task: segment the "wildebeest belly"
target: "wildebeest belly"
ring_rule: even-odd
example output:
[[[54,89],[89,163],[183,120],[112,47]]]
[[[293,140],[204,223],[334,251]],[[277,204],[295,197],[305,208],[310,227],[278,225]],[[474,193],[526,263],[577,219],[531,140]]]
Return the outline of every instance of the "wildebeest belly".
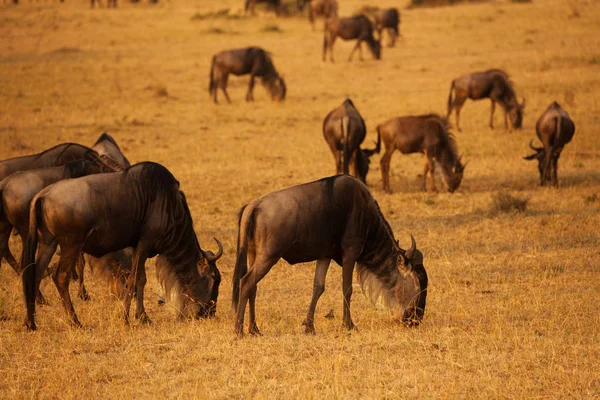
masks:
[[[300,242],[296,242],[285,252],[282,258],[290,264],[295,264],[299,263],[315,261],[322,258],[328,258],[336,260],[336,261],[341,259],[341,250],[336,246],[326,246],[314,244],[308,245]]]

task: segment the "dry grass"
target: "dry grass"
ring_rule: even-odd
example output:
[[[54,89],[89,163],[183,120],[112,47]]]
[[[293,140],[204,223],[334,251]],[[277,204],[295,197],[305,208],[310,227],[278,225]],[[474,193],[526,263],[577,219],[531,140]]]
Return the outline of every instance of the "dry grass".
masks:
[[[600,51],[600,9],[593,1],[554,0],[517,4],[507,1],[402,11],[402,40],[377,63],[365,50],[366,62],[344,62],[353,43],[336,42],[337,64],[321,63],[322,32],[312,32],[306,17],[275,19],[273,13],[259,12],[256,18],[229,18],[222,15],[239,15],[241,0],[224,0],[217,4],[185,0],[154,5],[121,3],[119,10],[91,9],[83,2],[0,5],[0,159],[35,152],[66,140],[92,144],[103,131],[111,132],[131,161],[153,160],[163,163],[177,176],[187,194],[201,245],[213,249],[212,235],[221,239],[226,250],[220,265],[224,281],[216,320],[176,323],[171,305],[157,306],[161,292],[149,262],[147,308],[154,325],[123,327],[119,307],[103,285],[89,278],[91,302],[74,301],[85,330],[69,329],[54,285],[46,280],[41,287],[52,305],[38,311],[38,333],[26,333],[22,325],[24,311],[19,278],[4,263],[0,275],[0,398],[162,397],[241,398],[585,398],[600,396],[600,240],[599,236],[600,148],[597,111],[600,107],[600,78],[595,60]],[[229,303],[235,252],[237,210],[250,200],[265,193],[332,174],[335,165],[321,134],[322,118],[349,94],[367,121],[369,147],[376,124],[397,115],[444,111],[451,79],[463,73],[493,67],[507,68],[527,102],[523,131],[488,130],[489,101],[466,103],[462,115],[462,132],[455,135],[468,165],[461,188],[456,194],[420,192],[423,156],[394,154],[390,196],[381,191],[379,163],[373,161],[368,183],[403,247],[412,231],[424,253],[431,284],[424,324],[418,329],[402,328],[391,315],[374,310],[357,289],[351,310],[360,331],[349,333],[341,329],[341,269],[332,267],[317,313],[315,337],[304,337],[301,324],[310,298],[314,265],[277,265],[258,286],[257,313],[263,337],[235,339]],[[287,83],[289,98],[282,104],[273,104],[259,85],[252,105],[243,102],[248,78],[230,78],[231,106],[210,104],[207,91],[209,59],[219,50],[256,44],[269,50]],[[524,161],[537,117],[554,99],[566,106],[578,129],[560,159],[559,189],[539,187],[537,164]],[[525,213],[489,213],[490,199],[501,190],[530,199]],[[347,15],[365,4],[357,0],[341,2],[340,14]],[[265,25],[282,28],[278,34],[262,31]],[[395,6],[392,0],[380,0],[377,7]],[[577,19],[568,18],[574,8],[580,11]],[[334,319],[323,317],[334,308]],[[223,34],[206,34],[219,28]]]

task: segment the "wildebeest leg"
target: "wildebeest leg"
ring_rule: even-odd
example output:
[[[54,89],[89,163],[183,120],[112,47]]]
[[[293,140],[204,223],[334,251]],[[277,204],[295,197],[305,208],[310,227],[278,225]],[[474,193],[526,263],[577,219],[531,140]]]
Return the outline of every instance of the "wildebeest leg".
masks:
[[[329,34],[329,40],[328,45],[330,60],[333,64],[334,63],[333,48],[334,43],[337,38],[337,35],[333,34]],[[325,51],[323,57],[325,62]]]
[[[76,315],[69,293],[69,284],[71,279],[72,273],[83,246],[81,245],[71,245],[67,246],[65,243],[61,243],[61,254],[58,267],[53,275],[53,279],[61,297],[66,312],[69,318],[71,326],[82,327]]]
[[[508,120],[508,114],[506,110],[504,110],[504,120],[505,130],[508,130],[509,129]]]
[[[88,294],[84,284],[84,273],[85,261],[82,253],[80,253],[76,263],[76,269],[78,277],[79,288],[78,295],[79,298],[85,301],[89,301],[90,297]]]
[[[309,10],[308,17],[310,22],[312,26],[312,30],[315,31],[315,28],[314,23],[315,17],[313,9],[311,5],[309,3]]]
[[[423,185],[422,187],[423,191],[427,191],[427,178],[429,171],[429,163],[427,159],[426,160],[423,176]]]
[[[359,51],[359,58],[361,61],[363,60],[362,53],[360,45],[361,45],[362,39],[358,39],[356,44],[350,54],[348,59],[349,63],[352,59],[353,57],[353,55],[358,48]]]
[[[493,118],[495,110],[495,103],[496,103],[492,98],[491,100],[491,113],[490,117],[489,126],[491,129],[494,129],[493,122]],[[506,119],[506,115],[505,113],[505,117]]]
[[[305,325],[305,334],[315,334],[314,323],[314,315],[317,303],[325,288],[326,277],[331,260],[332,259],[325,258],[317,260],[314,280],[313,289],[313,294],[306,318],[302,325]]]
[[[243,336],[244,316],[247,303],[252,294],[256,295],[256,287],[258,283],[275,264],[278,261],[279,257],[272,257],[267,259],[263,259],[259,257],[254,262],[247,273],[240,279],[240,292],[235,329],[238,336]],[[254,334],[259,333],[255,319],[254,321],[250,321],[249,333]]]
[[[255,83],[255,76],[253,71],[250,75],[250,79],[248,89],[248,91],[246,96],[246,100],[247,102],[255,100],[253,98],[253,91]]]
[[[438,192],[437,191],[435,184],[435,164],[433,158],[427,153],[426,152],[427,162],[429,166],[429,171],[431,179],[432,189],[434,192]]]
[[[50,262],[52,257],[56,251],[57,244],[54,240],[52,243],[48,244],[40,241],[38,248],[38,252],[36,260],[36,266],[37,270],[36,275],[36,304],[41,305],[47,305],[49,304],[42,294],[40,290],[40,285],[41,281],[46,275],[46,271]]]
[[[380,162],[381,168],[383,188],[387,193],[391,193],[389,181],[389,172],[391,159],[394,149],[395,148],[386,148],[386,151]]]
[[[137,292],[138,288],[137,285],[141,271],[143,271],[143,278],[145,284],[145,262],[147,258],[145,251],[137,247],[134,251],[131,274],[128,278],[126,286],[127,289],[124,297],[125,321],[128,325],[129,321],[129,314],[133,294],[134,295],[141,297]],[[140,301],[142,302],[142,309],[136,309],[136,316],[145,312],[143,309],[143,297]],[[141,320],[145,322],[148,322],[147,316]]]
[[[553,156],[552,165],[552,178],[553,184],[557,189],[558,187],[557,171],[558,159],[560,155],[560,154],[559,154],[554,157]]]
[[[343,308],[343,325],[346,329],[351,330],[356,328],[351,318],[350,307],[351,298],[353,290],[352,289],[352,280],[354,268],[356,261],[356,257],[350,254],[345,254],[343,258],[343,265],[342,276],[343,280],[342,285],[344,301]]]
[[[138,278],[136,284],[136,290],[135,294],[136,300],[136,314],[135,318],[139,320],[143,323],[152,323],[145,310],[143,302],[144,298],[144,293],[145,285],[147,281],[146,277],[145,266],[138,271]]]
[[[227,74],[223,76],[221,82],[221,88],[228,103],[232,103],[231,102],[230,98],[227,92],[228,75]],[[216,92],[215,94],[215,102],[216,100]]]
[[[18,275],[21,272],[19,264],[16,261],[10,250],[9,245],[9,240],[12,229],[13,228],[9,221],[3,218],[0,222],[0,266],[3,258],[5,259]]]
[[[460,112],[466,100],[466,97],[460,97],[455,91],[455,96],[456,96],[454,101],[453,108],[455,109],[456,119],[456,126],[458,131],[461,132],[462,130],[460,127]]]

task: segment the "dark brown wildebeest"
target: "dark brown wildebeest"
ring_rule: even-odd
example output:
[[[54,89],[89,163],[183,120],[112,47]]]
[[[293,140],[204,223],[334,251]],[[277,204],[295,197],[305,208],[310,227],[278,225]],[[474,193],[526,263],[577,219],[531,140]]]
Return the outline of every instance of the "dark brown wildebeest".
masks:
[[[436,162],[440,167],[450,193],[454,192],[460,185],[466,163],[462,166],[461,159],[457,153],[457,147],[454,137],[448,130],[448,121],[436,114],[426,114],[428,115],[397,117],[389,120],[377,126],[378,138],[377,149],[381,148],[379,142],[383,141],[385,148],[385,153],[381,160],[381,167],[383,190],[390,193],[389,175],[390,163],[393,152],[398,149],[402,154],[423,153],[426,158],[424,174],[423,189],[427,190],[427,178],[430,173],[434,192],[436,190],[434,174]]]
[[[362,41],[366,42],[375,59],[381,59],[381,47],[380,40],[376,40],[373,36],[373,24],[365,15],[361,14],[355,16],[343,18],[333,17],[328,18],[325,22],[323,48],[323,60],[325,63],[327,52],[329,49],[330,61],[334,63],[333,52],[333,46],[335,41],[338,36],[345,40],[352,40],[357,39],[357,43],[351,52],[348,61],[351,61],[354,53],[358,48],[360,60],[363,60],[361,46]]]
[[[21,274],[21,269],[11,253],[8,245],[10,234],[13,228],[17,231],[24,246],[28,234],[29,224],[29,205],[34,196],[45,187],[61,180],[75,178],[92,174],[114,171],[111,167],[105,164],[95,151],[89,149],[85,159],[73,161],[61,166],[15,172],[0,182],[0,252],[17,273]],[[46,303],[42,295],[38,292],[36,300],[41,304]]]
[[[312,299],[304,325],[306,333],[314,333],[314,314],[317,302],[324,290],[325,279],[331,259],[343,268],[343,326],[349,329],[355,328],[350,313],[350,303],[352,292],[352,274],[357,263],[357,278],[367,296],[376,304],[380,299],[389,309],[399,306],[402,319],[407,325],[416,325],[422,320],[426,304],[427,276],[423,263],[423,256],[412,237],[412,244],[409,250],[402,250],[395,239],[392,231],[366,186],[357,179],[346,175],[338,175],[268,194],[249,203],[240,211],[236,266],[234,271],[232,304],[237,313],[235,328],[238,335],[243,335],[245,309],[249,300],[249,334],[259,334],[255,316],[255,303],[257,284],[281,258],[292,264],[317,260]]]
[[[113,8],[117,8],[117,0],[106,0],[106,7],[109,8],[112,6]],[[97,1],[99,7],[102,7],[102,3],[101,0],[90,0],[91,4],[91,8],[94,8],[95,6],[95,2]],[[60,1],[65,1],[63,0],[62,0]]]
[[[400,21],[400,14],[397,8],[390,8],[375,11],[373,15],[375,23],[375,28],[377,31],[379,37],[381,41],[383,30],[387,31],[389,38],[388,47],[394,47],[396,40],[400,35],[399,29]]]
[[[544,112],[537,121],[536,126],[536,133],[538,138],[542,143],[544,147],[538,148],[534,147],[531,140],[530,147],[537,152],[524,158],[528,160],[538,159],[538,166],[540,174],[540,182],[543,187],[548,181],[558,188],[557,168],[558,160],[565,145],[571,141],[575,131],[575,127],[574,123],[566,111],[565,112],[555,100]]]
[[[325,118],[323,124],[323,135],[334,157],[336,165],[336,174],[349,174],[350,165],[353,169],[352,174],[365,183],[369,167],[370,158],[377,150],[365,149],[361,149],[360,146],[366,135],[366,127],[363,119],[351,100],[348,98],[342,104],[331,111]]]
[[[23,271],[23,282],[27,308],[27,329],[34,330],[35,297],[41,277],[58,245],[61,249],[60,261],[53,277],[72,326],[81,326],[73,307],[68,289],[73,269],[81,252],[97,257],[128,247],[134,247],[133,266],[127,285],[129,289],[125,297],[125,319],[129,322],[129,310],[133,292],[136,296],[136,318],[149,322],[143,305],[144,287],[146,282],[145,263],[147,258],[162,254],[168,261],[165,273],[178,283],[177,288],[190,304],[187,308],[197,317],[209,316],[216,305],[214,293],[220,284],[220,275],[216,265],[216,257],[210,257],[201,249],[194,231],[193,222],[184,194],[179,188],[179,183],[165,167],[157,163],[143,162],[134,165],[122,172],[94,175],[58,182],[40,191],[31,202],[29,234],[23,253],[21,264]],[[37,260],[35,255],[39,243]]]
[[[245,12],[251,11],[249,12],[253,15],[256,15],[254,10],[256,3],[266,3],[268,8],[274,9],[275,12],[278,16],[282,10],[282,0],[245,0]]]
[[[337,0],[311,0],[307,1],[301,0],[297,0],[297,5],[299,10],[302,11],[307,2],[309,7],[308,15],[313,31],[315,30],[314,24],[316,17],[322,17],[326,20],[331,17],[338,16],[338,4]]]
[[[128,168],[131,164],[122,152],[120,148],[114,139],[109,134],[105,132],[100,136],[96,142],[92,147],[99,155],[107,157],[115,162],[122,168]]]
[[[459,120],[461,119],[459,115],[462,107],[467,98],[478,100],[486,98],[490,98],[491,102],[491,112],[489,125],[493,130],[493,118],[497,101],[504,110],[504,115],[505,129],[508,129],[507,114],[510,116],[512,126],[517,129],[521,128],[523,115],[523,111],[525,107],[525,99],[523,99],[521,104],[518,103],[513,84],[508,75],[505,71],[498,69],[491,69],[483,72],[477,72],[463,75],[457,78],[452,81],[448,101],[448,107],[447,118],[449,118],[452,110],[456,109],[456,125],[458,130],[461,131]],[[454,91],[454,99],[452,95]]]
[[[229,74],[240,75],[250,74],[250,78],[246,101],[253,101],[253,95],[254,81],[255,77],[261,77],[263,84],[270,94],[273,101],[284,101],[286,93],[286,86],[284,81],[275,68],[269,53],[258,47],[247,47],[249,48],[235,49],[223,51],[213,56],[210,71],[209,92],[212,97],[215,104],[217,103],[217,91],[220,87],[228,102],[231,103],[226,89]]]

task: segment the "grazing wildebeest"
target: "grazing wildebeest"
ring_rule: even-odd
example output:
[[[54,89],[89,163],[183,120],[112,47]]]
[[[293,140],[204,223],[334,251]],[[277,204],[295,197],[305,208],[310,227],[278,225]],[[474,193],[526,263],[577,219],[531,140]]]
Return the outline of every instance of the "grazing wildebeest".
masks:
[[[400,21],[400,14],[397,8],[391,8],[374,11],[376,12],[373,15],[375,22],[375,28],[381,41],[382,33],[384,30],[388,32],[389,40],[388,46],[393,47],[397,39],[400,35],[399,29]]]
[[[282,4],[281,0],[245,0],[245,12],[246,12],[250,11],[253,16],[255,13],[254,8],[257,2],[258,3],[266,3],[268,8],[274,9],[275,13],[278,15],[281,13],[282,9]]]
[[[162,254],[168,261],[166,273],[174,281],[178,282],[177,289],[192,302],[196,318],[211,315],[210,308],[216,307],[213,294],[218,289],[220,275],[215,263],[200,247],[193,226],[193,222],[184,194],[179,188],[179,183],[165,167],[156,163],[145,162],[136,164],[121,172],[86,176],[81,178],[60,181],[40,191],[31,202],[29,234],[22,257],[23,280],[27,309],[27,327],[31,330],[36,329],[34,318],[35,308],[34,298],[42,275],[58,245],[62,248],[59,263],[53,277],[72,325],[81,326],[74,310],[68,290],[70,278],[79,254],[84,252],[97,257],[128,247],[134,247],[133,266],[127,285],[129,289],[125,297],[125,319],[129,322],[129,311],[132,295],[136,294],[136,317],[144,321],[149,321],[143,306],[144,287],[146,282],[145,263],[147,258]],[[39,243],[37,260],[35,255]]]
[[[348,98],[342,104],[331,111],[325,118],[323,124],[323,135],[334,157],[336,165],[336,174],[348,174],[350,165],[354,176],[366,183],[366,177],[369,167],[369,158],[377,151],[369,149],[361,149],[360,146],[366,135],[366,127],[363,119],[351,100]]]
[[[309,7],[308,15],[313,31],[315,30],[314,23],[316,18],[320,16],[326,20],[331,17],[338,16],[338,4],[337,0],[310,0],[306,1],[302,0],[297,0],[297,5],[299,10],[302,11],[306,2]]]
[[[238,335],[243,335],[244,317],[246,306],[249,300],[249,334],[259,334],[255,316],[255,303],[257,284],[281,258],[292,264],[317,260],[312,299],[304,325],[306,333],[314,333],[314,314],[317,302],[324,290],[325,278],[331,259],[343,268],[343,326],[349,329],[355,328],[350,313],[350,303],[352,292],[352,274],[357,263],[357,278],[367,296],[375,303],[380,299],[389,308],[400,307],[403,321],[409,325],[418,324],[424,315],[427,284],[427,277],[423,262],[423,256],[412,237],[412,244],[409,250],[402,250],[395,239],[392,231],[366,186],[357,179],[346,175],[338,175],[268,194],[249,203],[240,211],[236,266],[234,271],[232,304],[237,313],[235,328]]]
[[[524,158],[527,160],[537,159],[540,176],[540,182],[542,186],[551,181],[554,186],[558,188],[557,169],[558,160],[565,145],[571,141],[575,131],[575,127],[574,123],[566,111],[565,112],[555,100],[544,112],[537,121],[536,126],[536,133],[538,138],[542,143],[544,147],[538,148],[534,147],[531,140],[530,147],[537,152]]]
[[[210,71],[209,92],[213,99],[214,103],[217,103],[217,91],[220,87],[228,102],[231,103],[230,99],[226,90],[228,77],[230,73],[237,76],[250,74],[250,78],[246,101],[250,101],[254,100],[253,95],[254,81],[255,77],[261,77],[263,84],[270,94],[273,101],[284,101],[286,93],[286,86],[284,80],[279,75],[273,64],[272,60],[268,52],[258,47],[247,47],[249,48],[235,49],[223,51],[213,56]]]
[[[508,129],[507,114],[510,116],[512,126],[517,129],[521,128],[523,115],[523,111],[525,106],[525,99],[523,99],[521,104],[518,103],[513,84],[508,75],[505,71],[498,69],[492,69],[482,72],[477,72],[463,75],[457,78],[452,81],[448,101],[448,107],[447,118],[449,118],[452,110],[456,109],[456,126],[460,132],[459,115],[462,107],[467,98],[478,100],[486,98],[490,98],[491,102],[491,112],[489,126],[493,129],[493,119],[496,102],[498,102],[504,110],[504,115],[505,129]],[[452,95],[454,91],[454,100]]]
[[[131,165],[127,158],[125,157],[120,148],[114,139],[109,134],[105,132],[100,136],[96,142],[92,147],[98,154],[102,156],[106,156],[115,162],[123,168],[127,168]]]
[[[21,269],[11,253],[8,245],[10,234],[13,228],[17,231],[24,246],[28,235],[29,223],[29,208],[31,200],[41,190],[49,185],[64,179],[76,178],[92,174],[114,171],[110,166],[106,165],[96,152],[90,149],[84,159],[73,161],[61,166],[44,168],[15,172],[0,182],[0,251],[17,273],[21,274]],[[45,304],[42,294],[38,292],[37,297],[38,303]]]
[[[334,63],[333,54],[333,46],[335,41],[338,36],[345,40],[352,40],[357,39],[357,43],[351,52],[348,61],[351,61],[354,53],[358,48],[360,60],[363,60],[361,47],[360,46],[363,41],[366,42],[375,59],[381,59],[381,47],[380,40],[376,40],[373,36],[373,24],[364,14],[359,15],[345,18],[331,17],[325,21],[323,49],[323,60],[325,63],[327,52],[329,49],[330,61]]]
[[[423,185],[423,189],[427,190],[427,178],[430,173],[434,192],[436,190],[434,174],[436,162],[440,167],[450,193],[454,192],[460,185],[466,163],[462,166],[461,159],[457,153],[457,147],[454,137],[448,130],[448,123],[446,119],[434,114],[398,117],[389,120],[377,126],[378,138],[377,150],[380,146],[382,140],[385,147],[385,153],[381,160],[381,168],[383,187],[384,191],[391,193],[389,181],[389,173],[391,157],[396,149],[404,154],[417,153],[423,153],[426,158]]]

